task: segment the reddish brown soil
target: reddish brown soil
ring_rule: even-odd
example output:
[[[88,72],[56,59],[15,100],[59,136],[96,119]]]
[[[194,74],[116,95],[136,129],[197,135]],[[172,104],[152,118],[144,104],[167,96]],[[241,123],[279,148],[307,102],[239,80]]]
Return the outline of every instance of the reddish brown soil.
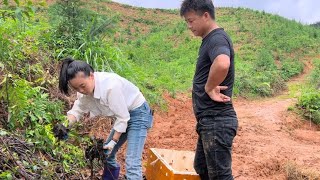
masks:
[[[320,127],[313,124],[291,111],[288,111],[288,107],[292,107],[296,103],[296,99],[291,97],[286,97],[289,92],[284,92],[277,97],[254,100],[248,100],[239,98],[234,101],[234,105],[238,115],[239,123],[238,133],[234,141],[233,154],[233,173],[236,179],[286,179],[286,174],[285,167],[289,164],[294,164],[307,170],[312,170],[316,172],[320,172]],[[164,98],[168,104],[168,109],[166,112],[159,110],[155,111],[153,128],[149,132],[146,143],[145,148],[143,164],[146,165],[146,153],[148,148],[163,148],[179,150],[187,150],[194,151],[197,139],[197,135],[195,131],[195,126],[196,122],[193,114],[190,93],[178,95],[174,98],[164,93]],[[293,79],[291,83],[300,83],[305,79],[304,75],[308,73],[311,68],[306,62],[307,68],[303,75]],[[93,128],[93,131],[96,136],[102,137],[106,136],[105,128]],[[124,158],[125,146],[119,154],[119,160],[124,168]],[[125,171],[123,167],[122,173]]]
[[[238,134],[235,138],[233,152],[233,166],[234,176],[238,179],[285,179],[285,174],[284,167],[289,163],[293,162],[304,167],[306,169],[311,169],[316,171],[320,171],[320,128],[306,121],[294,113],[287,110],[295,101],[291,99],[270,98],[251,101],[243,99],[234,100],[235,108],[238,114],[239,122]],[[179,150],[187,150],[194,151],[197,138],[195,130],[195,121],[191,107],[191,98],[184,94],[182,94],[174,98],[164,94],[164,97],[168,103],[168,112],[155,111],[154,125],[149,133],[146,144],[145,149],[152,148],[163,148]],[[102,127],[94,130],[95,134],[100,137],[104,137],[106,134]],[[119,158],[123,166],[124,162],[124,148],[122,148]],[[146,154],[144,154],[144,166],[146,162]]]

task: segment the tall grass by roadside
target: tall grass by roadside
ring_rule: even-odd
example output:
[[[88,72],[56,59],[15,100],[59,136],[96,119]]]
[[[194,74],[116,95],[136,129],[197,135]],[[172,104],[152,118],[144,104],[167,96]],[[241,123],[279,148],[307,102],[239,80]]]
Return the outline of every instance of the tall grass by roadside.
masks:
[[[298,107],[301,111],[304,116],[311,121],[312,121],[317,124],[320,124],[320,59],[315,59],[313,62],[313,70],[310,75],[309,77],[309,81],[305,88],[304,88],[300,97],[297,105]]]

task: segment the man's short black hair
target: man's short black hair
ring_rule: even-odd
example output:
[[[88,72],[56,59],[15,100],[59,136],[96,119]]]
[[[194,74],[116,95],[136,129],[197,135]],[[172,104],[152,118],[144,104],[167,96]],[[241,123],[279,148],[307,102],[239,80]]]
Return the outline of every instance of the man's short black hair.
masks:
[[[184,14],[191,11],[195,11],[198,15],[202,15],[206,12],[208,12],[213,20],[215,19],[215,13],[214,6],[212,0],[184,0],[182,3],[180,10],[180,15],[182,16],[186,15]]]

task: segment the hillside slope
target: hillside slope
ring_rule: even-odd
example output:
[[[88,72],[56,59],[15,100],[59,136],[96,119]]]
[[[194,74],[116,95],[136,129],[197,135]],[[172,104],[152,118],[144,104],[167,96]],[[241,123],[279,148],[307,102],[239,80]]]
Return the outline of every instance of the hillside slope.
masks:
[[[239,131],[234,143],[233,168],[236,179],[283,179],[290,178],[297,179],[305,177],[312,179],[319,179],[320,163],[320,141],[319,126],[311,124],[293,112],[287,110],[294,106],[297,101],[297,96],[291,96],[289,91],[284,91],[288,79],[301,73],[303,74],[291,80],[288,86],[297,86],[303,90],[305,79],[310,71],[309,65],[312,58],[307,57],[319,54],[319,31],[280,17],[245,9],[222,8],[217,10],[218,21],[232,36],[236,48],[237,80],[236,94],[247,97],[246,93],[252,94],[248,96],[262,95],[266,87],[261,87],[253,92],[255,81],[250,76],[259,77],[267,81],[267,77],[261,77],[271,72],[269,66],[279,69],[282,84],[274,85],[271,94],[277,94],[276,97],[252,100],[237,98],[234,102],[239,119]],[[113,11],[119,13],[120,23],[120,29],[118,33],[122,35],[123,42],[116,39],[112,42],[125,49],[126,55],[150,72],[148,79],[153,84],[153,75],[157,76],[165,71],[171,77],[166,81],[161,81],[164,89],[171,90],[170,83],[178,86],[182,83],[186,83],[185,88],[190,87],[196,53],[200,40],[194,37],[184,27],[183,21],[179,16],[177,11],[151,10],[130,7],[113,3],[106,3],[107,7]],[[195,120],[193,116],[190,93],[181,93],[166,94],[162,96],[168,104],[168,111],[164,112],[160,110],[156,111],[154,126],[147,139],[146,148],[163,148],[183,150],[195,150],[197,135],[195,131]],[[171,71],[167,72],[164,68],[159,68],[163,61]],[[96,136],[103,137],[103,132],[95,131]],[[152,67],[153,56],[157,61],[155,68]],[[182,75],[184,77],[175,77],[171,73]],[[266,52],[262,50],[267,48],[271,52]],[[177,28],[176,32],[167,33]],[[265,66],[265,69],[260,69],[260,66]],[[241,90],[246,91],[244,93],[237,92]],[[135,33],[141,29],[142,33]],[[183,91],[183,87],[176,92]],[[159,47],[168,45],[168,48]],[[265,62],[265,57],[270,57]],[[276,66],[271,66],[273,61]],[[146,153],[143,160],[146,161]],[[263,72],[257,73],[258,69]],[[276,77],[273,73],[271,77]],[[140,44],[141,48],[136,44]]]
[[[11,134],[19,134],[21,141],[30,143],[36,155],[12,156],[10,147],[14,147],[14,141],[9,147],[2,143],[1,160],[12,163],[9,167],[0,165],[0,177],[24,178],[26,173],[15,170],[16,162],[24,162],[25,158],[32,161],[23,164],[25,170],[35,176],[41,176],[48,179],[80,179],[89,174],[88,165],[83,158],[84,150],[90,141],[86,129],[79,126],[84,132],[79,132],[72,128],[68,141],[56,141],[51,128],[57,123],[65,123],[65,113],[75,99],[66,97],[58,91],[59,60],[68,55],[88,62],[98,71],[104,70],[116,72],[137,84],[152,106],[156,109],[154,127],[150,132],[145,148],[153,147],[194,150],[197,136],[194,130],[195,123],[191,106],[190,91],[197,53],[201,40],[191,34],[177,10],[168,10],[135,8],[102,0],[82,1],[81,10],[69,1],[64,1],[59,5],[49,0],[49,7],[40,7],[33,16],[16,21],[12,18],[0,19],[0,136],[10,138]],[[244,179],[284,179],[288,164],[292,170],[296,167],[319,170],[319,141],[318,127],[309,122],[304,123],[302,118],[291,112],[296,101],[296,96],[277,96],[286,93],[287,83],[300,74],[311,62],[308,57],[313,57],[320,53],[320,29],[302,25],[296,22],[287,20],[281,17],[243,8],[217,8],[217,22],[231,35],[236,51],[236,62],[235,106],[238,113],[240,125],[234,148],[234,169],[236,177]],[[91,131],[98,137],[106,138],[107,132],[105,124],[94,121]],[[0,9],[18,16],[20,10],[12,11],[12,7],[5,7],[1,5]],[[320,64],[318,70],[314,74],[314,81],[319,85]],[[307,89],[302,82],[303,78],[297,81],[301,89]],[[120,162],[124,162],[122,148]],[[83,125],[90,127],[85,121]]]
[[[316,28],[303,25],[294,21],[288,20],[282,17],[248,9],[238,8],[216,8],[217,23],[222,27],[231,35],[236,52],[236,78],[234,93],[241,96],[246,97],[269,96],[277,94],[286,88],[285,82],[292,77],[301,73],[304,65],[301,58],[310,55],[314,55],[320,52],[320,30]],[[190,88],[198,49],[200,45],[201,39],[193,36],[191,32],[187,29],[183,18],[180,17],[178,10],[168,10],[136,8],[111,2],[104,2],[105,10],[98,11],[106,14],[115,16],[119,23],[116,26],[116,33],[106,38],[110,43],[120,48],[128,62],[133,64],[132,69],[139,79],[135,79],[146,94],[153,93],[150,98],[158,104],[159,98],[153,99],[156,97],[161,97],[162,90],[166,90],[173,95],[177,92],[182,92]],[[95,3],[87,4],[88,7],[96,7]]]

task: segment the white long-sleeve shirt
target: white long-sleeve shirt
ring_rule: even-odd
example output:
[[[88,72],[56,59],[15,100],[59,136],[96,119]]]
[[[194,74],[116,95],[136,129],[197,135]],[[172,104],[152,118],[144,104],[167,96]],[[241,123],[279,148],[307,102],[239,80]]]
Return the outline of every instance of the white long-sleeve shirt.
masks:
[[[90,112],[91,117],[99,115],[112,116],[116,118],[116,120],[113,129],[118,132],[126,132],[127,124],[130,118],[129,111],[139,107],[145,102],[145,98],[140,91],[134,84],[118,75],[114,73],[102,72],[95,72],[94,75],[95,84],[94,95],[90,96],[79,93],[77,93],[77,99],[74,104],[71,110],[67,112],[68,116],[70,114],[75,116],[78,122],[84,113]]]

